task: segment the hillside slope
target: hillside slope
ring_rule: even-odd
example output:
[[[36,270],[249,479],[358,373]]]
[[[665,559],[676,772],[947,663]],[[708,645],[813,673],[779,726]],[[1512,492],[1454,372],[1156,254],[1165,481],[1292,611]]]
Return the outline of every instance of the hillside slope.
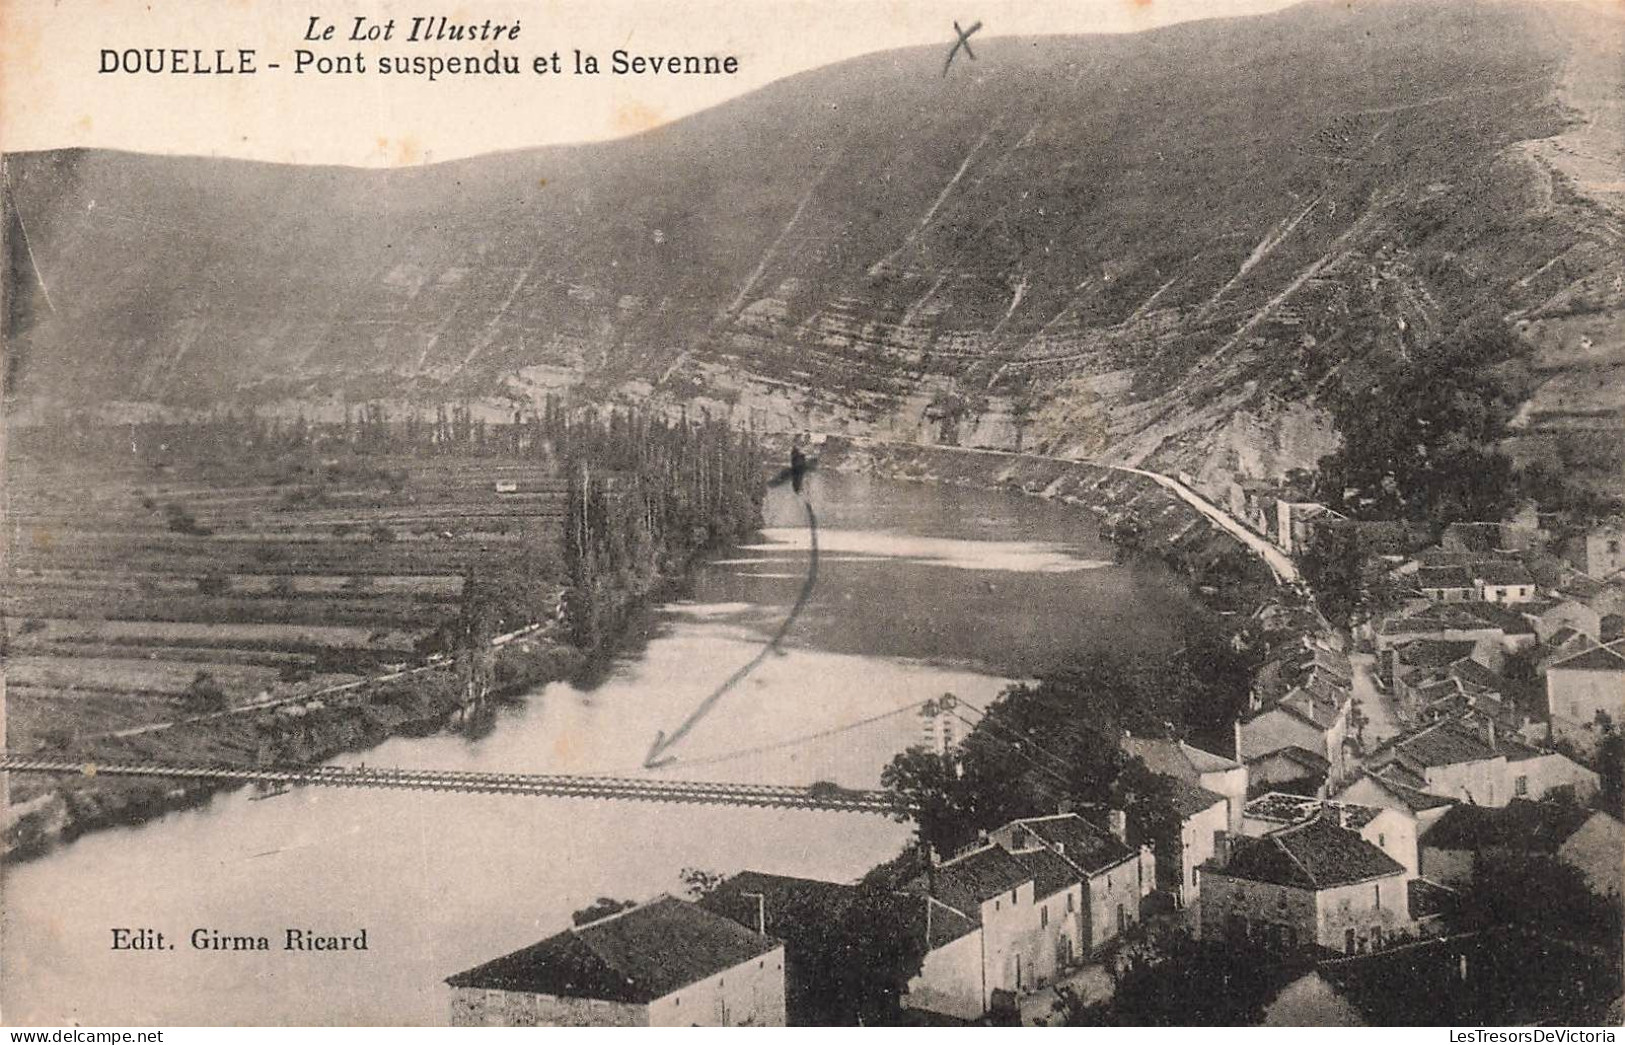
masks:
[[[566,387],[577,397],[697,400],[771,427],[809,427],[1095,456],[1218,479],[1305,467],[1337,443],[1321,401],[1371,362],[1486,317],[1515,326],[1530,346],[1517,377],[1529,390],[1516,449],[1618,481],[1625,408],[1619,97],[1621,22],[1616,13],[1573,5],[1378,0],[1309,4],[1261,18],[1192,23],[1132,36],[990,39],[944,80],[938,48],[883,53],[816,70],[636,138],[381,172],[79,151],[8,158],[8,402],[18,410],[64,401],[317,406],[338,396],[427,403],[470,398],[507,411]]]

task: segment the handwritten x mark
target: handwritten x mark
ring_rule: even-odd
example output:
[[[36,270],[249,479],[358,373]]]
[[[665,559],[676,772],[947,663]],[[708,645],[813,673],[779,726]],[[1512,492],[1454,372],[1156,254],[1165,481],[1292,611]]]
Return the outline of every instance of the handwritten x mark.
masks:
[[[970,36],[982,28],[982,21],[977,21],[967,30],[960,27],[959,23],[955,20],[954,25],[957,38],[949,53],[945,62],[942,74],[944,78],[959,50],[963,48],[970,59],[975,60],[975,56],[970,46],[969,41]]]

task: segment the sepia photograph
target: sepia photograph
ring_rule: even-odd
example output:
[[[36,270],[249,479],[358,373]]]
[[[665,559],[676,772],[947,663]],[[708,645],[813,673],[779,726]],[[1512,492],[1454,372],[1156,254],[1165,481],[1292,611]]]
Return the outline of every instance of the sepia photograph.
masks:
[[[0,694],[0,1022],[13,1027],[813,1027],[1585,1028],[1569,1041],[1612,1042],[1625,1013],[1625,7],[1617,0],[464,0],[0,0],[0,336],[4,362]]]

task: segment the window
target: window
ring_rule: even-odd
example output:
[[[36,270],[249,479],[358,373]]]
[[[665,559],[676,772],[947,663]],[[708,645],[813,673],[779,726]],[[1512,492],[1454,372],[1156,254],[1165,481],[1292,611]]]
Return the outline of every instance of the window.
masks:
[[[995,902],[995,910],[997,911],[1001,909],[1001,901],[995,899],[994,904]]]
[[[1384,849],[1386,848],[1385,833],[1379,833],[1378,846]]]
[[[1607,550],[1610,555],[1616,555],[1620,552],[1621,542],[1617,539],[1609,539],[1607,542]]]
[[[1068,913],[1074,912],[1075,894],[1068,892],[1066,899],[1066,909]]]
[[[1194,865],[1191,869],[1190,882],[1192,888],[1195,888],[1198,884],[1198,868]]]
[[[1374,900],[1376,908],[1381,909],[1382,905],[1382,900],[1380,883],[1375,883],[1373,887],[1374,891]]]
[[[1528,785],[1527,776],[1517,776],[1515,780],[1514,790],[1516,795],[1523,796],[1528,793]]]
[[[1016,889],[1012,889],[1010,898],[1014,906],[1018,901],[1018,897],[1019,885]]]
[[[1371,931],[1372,949],[1375,950],[1380,949],[1382,945],[1382,930],[1380,926],[1374,926]]]
[[[1047,906],[1047,905],[1041,907],[1041,928],[1047,928],[1049,922]]]
[[[1349,955],[1356,953],[1356,931],[1352,927],[1345,930],[1345,953]]]

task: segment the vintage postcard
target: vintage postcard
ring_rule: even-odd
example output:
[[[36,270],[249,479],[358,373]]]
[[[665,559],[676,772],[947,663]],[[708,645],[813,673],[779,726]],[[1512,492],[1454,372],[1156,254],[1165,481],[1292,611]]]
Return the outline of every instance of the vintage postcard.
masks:
[[[4,414],[0,1019],[12,1026],[1551,1026],[1608,1042],[1621,1022],[1625,718],[1625,13],[1618,0],[692,0],[0,0]]]

